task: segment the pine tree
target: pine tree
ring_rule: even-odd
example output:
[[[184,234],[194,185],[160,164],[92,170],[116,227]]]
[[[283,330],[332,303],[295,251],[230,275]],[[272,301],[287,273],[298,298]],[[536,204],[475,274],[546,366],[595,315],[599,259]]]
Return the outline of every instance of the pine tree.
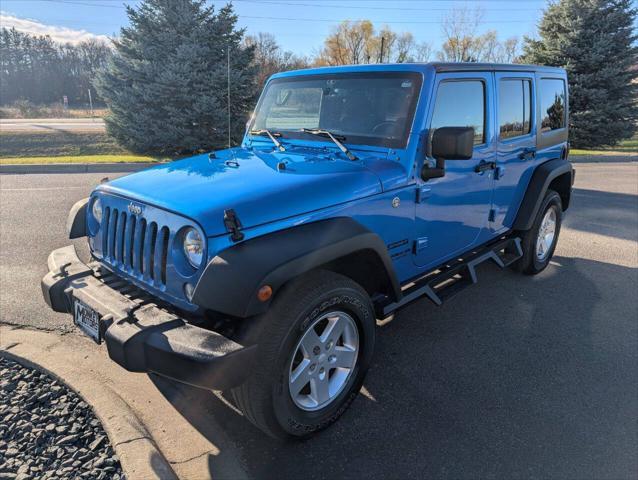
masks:
[[[225,145],[228,138],[227,53],[230,48],[231,135],[234,142],[241,138],[249,110],[253,107],[255,96],[255,71],[252,65],[253,49],[242,45],[244,30],[236,28],[237,18],[230,3],[215,13],[212,7],[205,7],[205,0],[143,0],[138,8],[126,7],[131,26],[122,28],[120,37],[114,42],[116,51],[109,65],[98,76],[95,86],[110,108],[110,115],[105,119],[108,133],[132,152],[165,155],[176,155],[208,150]]]
[[[636,83],[638,58],[637,37],[633,29],[638,10],[632,6],[632,0],[561,0],[550,5],[544,14],[539,27],[540,40],[525,38],[523,62],[564,67],[568,72],[570,115],[570,138],[574,147],[591,147],[616,144],[621,140],[629,138],[637,131],[638,114],[637,87]]]

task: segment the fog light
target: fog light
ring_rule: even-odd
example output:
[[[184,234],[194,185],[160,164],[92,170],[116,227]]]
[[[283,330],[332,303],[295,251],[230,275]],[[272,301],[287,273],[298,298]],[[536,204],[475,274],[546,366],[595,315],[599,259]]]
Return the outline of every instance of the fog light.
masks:
[[[272,295],[273,291],[272,292],[272,287],[268,285],[263,285],[258,291],[257,296],[260,301],[264,302],[270,299]]]

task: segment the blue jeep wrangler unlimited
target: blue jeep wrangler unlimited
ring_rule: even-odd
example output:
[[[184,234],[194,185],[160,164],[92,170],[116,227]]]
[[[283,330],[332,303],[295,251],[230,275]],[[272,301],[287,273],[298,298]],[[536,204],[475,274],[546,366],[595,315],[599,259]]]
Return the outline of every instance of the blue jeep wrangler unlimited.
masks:
[[[85,265],[70,246],[51,252],[42,286],[46,302],[56,311],[72,313],[76,324],[95,340],[106,344],[110,358],[129,371],[152,372],[201,388],[231,391],[235,402],[249,420],[273,437],[305,437],[333,423],[345,410],[359,391],[373,355],[376,319],[383,319],[410,302],[425,296],[438,305],[465,286],[476,283],[476,265],[487,260],[533,275],[545,269],[554,253],[563,213],[569,206],[574,173],[568,159],[568,103],[566,75],[563,69],[520,65],[430,63],[327,68],[281,73],[270,78],[250,120],[241,146],[170,163],[104,183],[72,208],[68,221],[69,238],[88,237],[92,260]]]

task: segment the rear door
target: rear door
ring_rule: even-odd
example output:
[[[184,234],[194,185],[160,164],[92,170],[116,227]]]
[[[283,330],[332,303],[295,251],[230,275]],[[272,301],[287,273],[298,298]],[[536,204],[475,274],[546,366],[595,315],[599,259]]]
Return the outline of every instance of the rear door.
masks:
[[[496,72],[495,77],[496,105],[497,166],[494,185],[492,231],[498,233],[505,231],[511,226],[535,164],[536,150],[536,116],[535,111],[536,99],[534,72]]]
[[[447,160],[445,166],[445,176],[424,182],[417,177],[419,192],[416,210],[416,222],[417,238],[415,244],[415,262],[419,267],[429,268],[468,250],[481,241],[485,233],[489,233],[489,214],[491,203],[494,170],[488,168],[495,160],[492,119],[493,89],[493,75],[487,72],[437,74],[426,127],[429,135],[439,127],[469,126],[475,129],[473,156],[470,160]],[[427,162],[434,164],[434,159],[426,158]]]

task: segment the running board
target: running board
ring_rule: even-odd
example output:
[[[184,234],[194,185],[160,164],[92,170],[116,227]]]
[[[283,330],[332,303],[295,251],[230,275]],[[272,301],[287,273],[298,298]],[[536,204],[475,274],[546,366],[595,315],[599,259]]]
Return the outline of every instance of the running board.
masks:
[[[426,296],[438,306],[468,286],[477,283],[476,266],[490,259],[501,268],[507,267],[523,256],[520,237],[508,237],[488,245],[481,249],[468,252],[454,262],[450,262],[428,274],[414,281],[412,285],[403,291],[403,296],[399,301],[386,304],[377,303],[376,309],[378,318],[386,318],[400,308],[422,297]]]

